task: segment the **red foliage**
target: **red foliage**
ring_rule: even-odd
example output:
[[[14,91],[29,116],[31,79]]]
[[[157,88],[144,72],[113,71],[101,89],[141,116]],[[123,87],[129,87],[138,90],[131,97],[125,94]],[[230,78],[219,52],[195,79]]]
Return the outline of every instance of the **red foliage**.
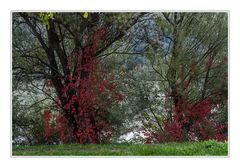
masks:
[[[63,143],[64,142],[69,142],[70,138],[67,134],[66,136],[67,126],[67,122],[64,116],[58,114],[54,114],[49,110],[45,110],[43,115],[44,127],[45,136],[46,140],[50,140],[54,135],[57,135]]]
[[[182,98],[177,105],[173,110],[173,119],[165,123],[163,132],[151,132],[147,134],[146,144],[147,143],[153,142],[157,143],[173,141],[177,141],[192,140],[190,141],[200,140],[198,141],[213,139],[218,141],[222,141],[227,140],[227,136],[223,134],[224,126],[215,122],[215,121],[211,119],[210,114],[214,107],[214,106],[209,97],[203,100],[194,104],[189,104],[186,100]]]
[[[53,133],[54,131],[53,127],[50,125],[50,121],[52,118],[52,116],[50,110],[45,110],[43,116],[44,126],[44,130],[46,138],[50,137]]]
[[[124,96],[116,91],[116,84],[112,82],[113,77],[108,74],[104,69],[100,67],[100,63],[95,56],[95,54],[101,42],[104,37],[106,32],[106,28],[102,28],[92,37],[92,44],[84,48],[74,57],[69,57],[68,62],[68,66],[69,68],[76,64],[74,72],[64,77],[62,80],[65,83],[62,92],[62,96],[58,98],[56,105],[62,108],[65,114],[64,118],[59,118],[58,127],[60,131],[59,133],[62,138],[64,138],[66,130],[66,124],[72,133],[75,142],[84,144],[89,143],[100,143],[104,139],[111,137],[112,130],[111,125],[108,121],[108,113],[107,109],[111,104],[115,102],[119,102],[123,100]],[[77,62],[73,63],[75,59]]]
[[[182,130],[183,125],[179,123],[175,122],[168,122],[167,124],[166,122],[165,129],[165,130],[169,139],[169,141],[181,141],[183,137],[183,128]],[[162,140],[162,138],[158,137],[158,139],[157,137],[158,141]]]

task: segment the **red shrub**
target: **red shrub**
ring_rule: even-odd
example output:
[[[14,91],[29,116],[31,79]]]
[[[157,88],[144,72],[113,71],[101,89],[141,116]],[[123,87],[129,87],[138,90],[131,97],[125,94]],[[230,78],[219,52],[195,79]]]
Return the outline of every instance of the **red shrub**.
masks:
[[[214,107],[209,98],[203,100],[192,105],[187,102],[186,99],[181,99],[177,105],[173,110],[173,119],[165,123],[163,131],[157,132],[153,132],[146,134],[147,137],[146,142],[148,143],[153,142],[162,143],[160,142],[181,141],[187,140],[194,141],[198,140],[200,141],[205,140],[214,139],[218,141],[222,141],[227,140],[227,136],[223,133],[224,126],[211,119],[210,114]]]

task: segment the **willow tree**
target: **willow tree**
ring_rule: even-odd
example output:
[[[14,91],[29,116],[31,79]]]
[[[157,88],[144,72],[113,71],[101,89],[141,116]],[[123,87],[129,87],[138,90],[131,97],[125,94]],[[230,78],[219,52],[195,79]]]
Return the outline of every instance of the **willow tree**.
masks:
[[[197,139],[201,140],[208,139],[224,139],[227,129],[227,119],[225,114],[227,114],[227,86],[228,76],[227,69],[228,47],[228,17],[226,13],[160,13],[155,15],[156,28],[158,30],[152,35],[145,31],[147,34],[145,40],[150,46],[148,50],[148,57],[151,61],[152,68],[158,75],[162,92],[168,105],[162,112],[154,111],[160,117],[154,117],[156,115],[150,115],[155,120],[155,124],[158,128],[158,133],[166,131],[161,137],[167,136],[168,133],[174,134],[171,140],[184,140]],[[220,121],[219,117],[225,115],[225,120]],[[162,124],[159,128],[159,118]]]
[[[89,81],[100,82],[99,90],[106,88],[110,90],[113,84],[110,81],[109,85],[100,83],[106,80],[103,75],[100,81],[101,74],[95,75],[101,71],[97,65],[97,60],[101,55],[107,49],[117,41],[121,39],[131,27],[137,23],[139,19],[145,13],[125,13],[121,14],[107,13],[13,13],[13,75],[16,76],[16,80],[29,82],[50,97],[59,105],[65,118],[67,119],[70,130],[72,130],[73,136],[76,142],[85,143],[100,143],[101,139],[97,135],[93,137],[82,138],[82,132],[90,132],[97,129],[95,125],[95,120],[91,118],[86,119],[91,123],[91,131],[87,126],[83,126],[79,119],[84,116],[80,116],[83,104],[79,103],[84,91],[88,88],[89,92],[94,88],[89,89],[90,85],[95,85]],[[46,91],[46,85],[50,85],[54,90],[54,95],[56,95],[57,99],[50,93]],[[122,100],[121,95],[115,94],[115,100]],[[37,81],[45,80],[40,87]],[[101,109],[94,106],[96,112]],[[89,98],[88,102],[94,101]]]

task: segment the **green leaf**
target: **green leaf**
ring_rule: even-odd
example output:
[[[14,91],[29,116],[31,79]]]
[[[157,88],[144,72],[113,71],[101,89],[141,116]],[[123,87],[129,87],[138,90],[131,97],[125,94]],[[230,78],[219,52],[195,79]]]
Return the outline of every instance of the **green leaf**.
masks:
[[[85,19],[88,18],[88,12],[84,12],[83,16]]]
[[[42,22],[43,22],[44,26],[45,24],[48,30],[50,26],[49,24],[49,20],[52,19],[53,19],[53,13],[51,12],[48,12],[44,13],[40,13],[40,17]]]

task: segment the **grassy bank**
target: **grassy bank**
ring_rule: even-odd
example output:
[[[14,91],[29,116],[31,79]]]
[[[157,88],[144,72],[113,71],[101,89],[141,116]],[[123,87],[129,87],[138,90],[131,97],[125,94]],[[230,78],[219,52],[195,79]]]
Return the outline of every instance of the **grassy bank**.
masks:
[[[72,144],[50,145],[26,146],[13,146],[12,151],[12,156],[227,156],[228,152],[227,142],[222,143],[213,141],[204,141],[206,142],[190,143],[177,143],[155,144],[112,144],[97,145],[93,144],[88,145]]]

